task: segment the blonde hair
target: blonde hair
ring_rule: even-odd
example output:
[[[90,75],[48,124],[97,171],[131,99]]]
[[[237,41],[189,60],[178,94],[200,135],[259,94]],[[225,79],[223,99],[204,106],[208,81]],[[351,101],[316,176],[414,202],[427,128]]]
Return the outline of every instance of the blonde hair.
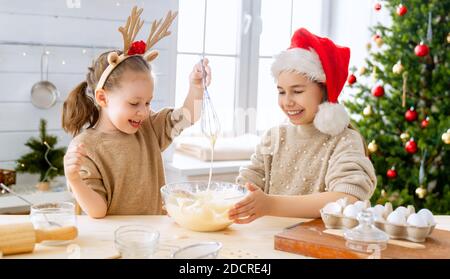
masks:
[[[109,65],[107,58],[109,51],[99,56],[88,69],[89,70],[86,76],[86,80],[77,85],[71,92],[65,101],[63,106],[62,121],[62,126],[64,130],[74,136],[80,133],[83,127],[88,124],[87,128],[91,128],[95,126],[100,116],[100,112],[95,103],[95,94],[94,90],[102,74]],[[147,61],[142,56],[136,55],[128,58],[118,65],[109,76],[106,81],[103,87],[106,90],[111,90],[119,86],[123,76],[126,71],[143,72],[151,73],[151,68]],[[115,50],[113,50],[119,55],[123,52]]]

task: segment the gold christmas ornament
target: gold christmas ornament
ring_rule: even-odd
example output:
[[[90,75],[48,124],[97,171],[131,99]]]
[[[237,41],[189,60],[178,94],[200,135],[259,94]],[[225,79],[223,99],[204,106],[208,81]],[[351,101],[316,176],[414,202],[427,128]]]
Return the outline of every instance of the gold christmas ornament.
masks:
[[[402,73],[404,69],[402,63],[401,65],[401,61],[398,61],[393,67],[392,69],[393,73],[397,74],[401,74]]]
[[[379,47],[381,47],[384,43],[383,39],[381,38],[377,38],[375,41],[376,45]]]
[[[447,43],[450,43],[450,33],[448,33],[447,38]]]
[[[409,140],[410,136],[407,132],[405,132],[401,134],[400,137],[403,142],[405,142]]]
[[[446,131],[448,132],[443,133],[441,137],[442,141],[446,144],[450,144],[450,129],[448,130]]]
[[[378,75],[377,74],[377,69],[374,65],[373,70],[371,76],[373,82],[377,82]]]
[[[381,195],[384,199],[385,198],[387,194],[385,190],[383,188],[381,191]]]
[[[426,194],[427,196],[427,191],[423,186],[419,186],[421,187],[416,188],[415,192],[417,196],[421,199],[425,198]]]
[[[368,149],[370,153],[374,153],[378,150],[378,146],[375,141],[376,140],[372,140],[368,145]]]
[[[369,41],[366,45],[366,49],[369,51],[370,51],[372,46],[370,42]]]
[[[367,67],[364,66],[360,67],[358,72],[361,76],[362,75],[366,72],[366,68]]]
[[[363,113],[363,115],[368,116],[370,116],[372,113],[372,109],[370,105],[368,105],[364,108]]]

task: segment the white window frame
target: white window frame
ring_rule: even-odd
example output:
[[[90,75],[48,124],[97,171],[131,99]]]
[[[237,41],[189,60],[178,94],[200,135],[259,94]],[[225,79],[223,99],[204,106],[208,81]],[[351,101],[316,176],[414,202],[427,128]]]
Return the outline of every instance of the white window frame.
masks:
[[[237,55],[232,55],[205,53],[206,15],[208,0],[204,0],[205,2],[204,18],[203,51],[206,57],[210,55],[236,58],[235,91],[235,99],[233,115],[233,128],[232,135],[237,135],[235,114],[236,109],[251,110],[257,110],[258,84],[258,80],[259,58],[272,58],[269,56],[263,56],[259,55],[260,35],[262,30],[261,7],[261,0],[242,0],[242,4],[238,26],[240,31],[237,35]],[[321,33],[330,36],[331,26],[331,22],[330,18],[332,7],[332,0],[314,0],[322,2],[321,17]],[[245,129],[245,133],[261,134],[264,131],[256,131],[256,126],[254,130],[250,130],[248,118],[246,118]],[[178,51],[177,47],[176,58],[179,54],[200,55],[203,53]],[[290,34],[292,34],[293,4],[295,0],[291,0],[291,27]],[[224,135],[229,135],[227,130]],[[245,33],[243,29],[249,29]],[[182,2],[187,0],[178,0]]]

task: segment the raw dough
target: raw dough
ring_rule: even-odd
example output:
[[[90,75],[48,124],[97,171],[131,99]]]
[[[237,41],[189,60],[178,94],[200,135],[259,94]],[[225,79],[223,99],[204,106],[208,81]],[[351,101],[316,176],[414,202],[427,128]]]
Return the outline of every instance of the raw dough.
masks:
[[[224,229],[230,225],[232,221],[228,219],[228,210],[243,197],[242,193],[231,189],[230,190],[214,191],[204,191],[192,193],[192,195],[188,195],[181,193],[173,193],[167,201],[166,208],[171,217],[181,226],[196,231],[216,231]]]

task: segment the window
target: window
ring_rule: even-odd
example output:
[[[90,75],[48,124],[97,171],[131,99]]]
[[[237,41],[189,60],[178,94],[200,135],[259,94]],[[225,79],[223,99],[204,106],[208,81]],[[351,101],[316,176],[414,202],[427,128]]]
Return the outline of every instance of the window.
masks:
[[[238,25],[240,13],[241,0],[222,1],[214,0],[179,0],[179,9],[178,45],[177,64],[176,106],[181,106],[187,94],[189,86],[189,75],[195,63],[199,62],[203,54],[207,56],[213,69],[213,81],[208,90],[221,123],[223,132],[233,130],[233,117],[229,117],[234,110],[236,78],[236,67],[238,56]],[[200,122],[189,129],[194,133],[200,133]]]
[[[256,125],[258,131],[263,131],[287,119],[278,106],[278,95],[270,69],[274,55],[288,48],[292,34],[300,27],[304,27],[316,34],[322,34],[321,25],[322,1],[286,0],[261,0],[261,7],[262,31],[260,37],[258,64],[258,88],[256,96],[257,102],[257,116]]]
[[[241,134],[245,132],[261,132],[283,121],[285,118],[277,103],[278,94],[270,70],[273,56],[288,47],[292,33],[299,27],[305,27],[316,34],[323,35],[327,33],[327,21],[323,21],[328,1],[324,0],[315,1],[299,0],[234,0],[230,1],[210,0],[179,0],[178,39],[176,101],[176,105],[180,107],[186,96],[189,85],[188,78],[194,64],[199,61],[203,53],[210,59],[210,63],[213,68],[213,81],[209,89],[213,103],[218,113],[221,122],[222,130],[225,134]],[[199,122],[190,129],[191,133],[200,133]]]

